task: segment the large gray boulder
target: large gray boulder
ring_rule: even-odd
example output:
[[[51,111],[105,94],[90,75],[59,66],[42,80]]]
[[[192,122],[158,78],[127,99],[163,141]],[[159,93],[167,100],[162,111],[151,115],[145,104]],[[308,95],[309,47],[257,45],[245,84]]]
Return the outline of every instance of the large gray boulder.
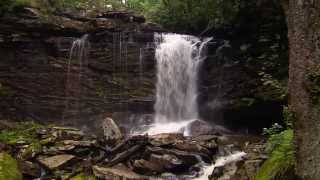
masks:
[[[104,134],[104,137],[106,141],[110,141],[115,142],[123,138],[123,134],[122,134],[120,129],[116,123],[115,123],[113,119],[106,117],[102,122],[102,126]]]

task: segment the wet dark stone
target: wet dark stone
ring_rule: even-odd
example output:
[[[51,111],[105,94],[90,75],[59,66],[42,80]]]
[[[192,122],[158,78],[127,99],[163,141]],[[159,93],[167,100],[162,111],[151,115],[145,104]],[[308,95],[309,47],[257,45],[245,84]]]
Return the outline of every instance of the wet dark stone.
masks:
[[[224,167],[222,166],[217,166],[219,167],[215,167],[212,173],[209,177],[211,179],[212,177],[212,179],[221,177],[222,176],[224,171]]]

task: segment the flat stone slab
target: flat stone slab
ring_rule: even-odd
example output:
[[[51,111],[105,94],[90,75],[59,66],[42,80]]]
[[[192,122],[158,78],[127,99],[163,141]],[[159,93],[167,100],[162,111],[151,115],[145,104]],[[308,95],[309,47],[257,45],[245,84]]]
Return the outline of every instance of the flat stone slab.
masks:
[[[36,159],[43,165],[49,169],[54,169],[58,168],[62,166],[71,160],[75,158],[75,156],[67,154],[62,154],[64,155],[58,155],[50,157],[40,157]]]
[[[96,166],[93,166],[93,171],[95,176],[102,179],[118,179],[135,180],[146,180],[148,179],[128,169],[112,168],[108,168]]]

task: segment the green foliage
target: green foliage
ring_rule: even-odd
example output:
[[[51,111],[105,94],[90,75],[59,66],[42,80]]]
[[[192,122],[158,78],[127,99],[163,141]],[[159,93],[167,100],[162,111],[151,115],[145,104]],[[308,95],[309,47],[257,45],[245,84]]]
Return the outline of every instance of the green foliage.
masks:
[[[276,135],[282,131],[286,129],[292,129],[293,127],[293,122],[295,118],[295,116],[293,112],[287,106],[283,106],[283,119],[285,126],[285,127],[277,123],[273,124],[270,128],[264,128],[263,131],[263,135],[265,135],[271,137],[274,135]]]
[[[118,0],[1,0],[0,5],[0,15],[4,15],[6,13],[11,12],[18,8],[28,6],[34,7],[40,9],[44,14],[49,15],[56,11],[61,11],[78,12],[81,10],[88,11],[101,11],[118,9],[123,9],[124,5],[122,1]]]
[[[254,179],[255,180],[289,180],[294,179],[294,170],[295,156],[294,141],[293,139],[294,133],[292,129],[292,123],[295,119],[295,115],[290,111],[289,107],[285,106],[283,108],[283,116],[286,127],[284,127],[276,123],[270,128],[264,128],[263,134],[269,136],[268,140],[266,144],[266,151],[269,155],[269,157],[264,163],[258,172]]]
[[[275,100],[284,100],[288,93],[286,85],[278,80],[272,77],[271,75],[264,72],[259,72],[259,74],[261,77],[262,84],[264,89],[263,90],[264,93],[263,98],[266,100],[270,100],[268,99]]]
[[[270,136],[275,135],[281,132],[282,130],[283,132],[284,127],[277,123],[275,123],[269,128],[264,128],[263,131],[263,135],[265,135]]]
[[[288,180],[293,178],[294,174],[294,170],[295,154],[293,140],[293,130],[286,130],[278,134],[272,135],[269,139],[267,143],[269,155],[269,159],[265,161],[255,177],[254,180]]]
[[[16,160],[12,158],[9,154],[2,152],[0,154],[0,179],[3,180],[22,180],[22,175],[19,170],[18,167]]]
[[[173,30],[195,32],[202,32],[228,24],[231,24],[239,11],[240,5],[240,0],[196,0],[198,1],[190,0],[129,0],[125,1],[119,0],[2,0],[0,3],[0,15],[11,11],[17,7],[26,6],[30,6],[39,8],[45,14],[49,15],[53,12],[59,11],[78,12],[96,12],[110,10],[133,10],[142,14],[148,18],[151,21],[161,24],[165,27]]]
[[[129,3],[129,7],[141,12],[150,20],[160,24],[169,29],[181,31],[198,32],[198,33],[227,24],[230,24],[237,14],[239,10],[240,4],[240,0],[199,0],[195,1],[191,0],[133,0],[128,2]]]
[[[17,8],[28,5],[28,0],[1,0],[0,3],[0,16],[4,15],[5,13],[10,12]]]
[[[77,10],[95,10],[99,11],[110,10],[119,9],[117,10],[124,8],[124,4],[119,0],[57,0],[57,7],[62,10],[70,9]]]
[[[2,130],[0,133],[0,142],[2,142],[8,144],[14,145],[21,141],[22,141],[28,144],[34,143],[38,142],[36,130],[42,127],[41,125],[31,122],[25,122],[27,123],[22,123],[18,125],[13,129]]]
[[[30,144],[23,152],[21,156],[24,159],[28,159],[28,158],[33,156],[33,154],[37,154],[37,153],[41,152],[42,148],[42,145],[38,142],[34,142]]]
[[[95,180],[96,178],[92,176],[87,176],[83,173],[81,173],[71,178],[70,180]]]

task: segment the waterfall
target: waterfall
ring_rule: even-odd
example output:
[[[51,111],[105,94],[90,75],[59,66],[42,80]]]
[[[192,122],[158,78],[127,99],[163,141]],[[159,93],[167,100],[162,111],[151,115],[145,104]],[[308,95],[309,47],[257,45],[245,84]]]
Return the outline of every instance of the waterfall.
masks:
[[[203,40],[194,36],[174,34],[155,34],[156,49],[157,71],[156,98],[155,109],[155,125],[148,130],[148,134],[152,134],[164,132],[178,132],[182,128],[187,126],[190,122],[199,118],[198,111],[197,95],[198,87],[198,72],[202,62],[206,57],[206,45],[212,38],[206,38]]]
[[[87,64],[87,59],[90,46],[90,45],[88,41],[88,36],[87,34],[75,40],[74,40],[70,49],[69,60],[68,58],[67,67],[66,81],[65,92],[65,97],[66,99],[65,104],[65,108],[64,110],[62,119],[64,120],[68,112],[72,110],[75,114],[76,112],[74,111],[79,111],[80,101],[82,91],[81,84],[82,78],[84,71],[84,70],[83,66]],[[75,101],[74,103],[69,100]]]
[[[207,38],[203,41],[195,37],[186,35],[170,34],[165,34],[163,35],[156,35],[158,44],[156,49],[157,71],[156,98],[155,110],[156,114],[156,122],[161,123],[186,121],[196,119],[198,119],[197,90],[198,92],[198,72],[201,64],[205,58],[205,53],[203,52],[205,45],[212,39]]]

